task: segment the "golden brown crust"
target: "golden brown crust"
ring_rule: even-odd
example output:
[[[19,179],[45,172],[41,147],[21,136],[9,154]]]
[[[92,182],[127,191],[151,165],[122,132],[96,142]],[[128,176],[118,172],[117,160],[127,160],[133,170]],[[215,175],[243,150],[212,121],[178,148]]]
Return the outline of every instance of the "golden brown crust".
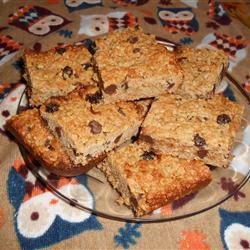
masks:
[[[105,174],[107,178],[122,196],[123,203],[131,207],[137,216],[141,216],[147,214],[160,207],[172,201],[183,197],[186,195],[196,191],[205,186],[212,180],[212,175],[208,167],[200,161],[194,160],[185,160],[161,154],[157,154],[151,149],[149,145],[135,143],[119,149],[109,154],[103,164],[98,165]]]
[[[44,167],[54,174],[65,176],[73,176],[85,173],[86,172],[95,165],[96,162],[100,161],[104,158],[104,154],[97,159],[94,159],[86,165],[77,164],[79,165],[73,164],[69,157],[60,143],[50,132],[41,118],[37,109],[31,109],[22,112],[21,114],[12,117],[7,121],[6,125],[6,129],[12,133],[16,137],[17,141],[21,143],[34,159],[38,161]]]

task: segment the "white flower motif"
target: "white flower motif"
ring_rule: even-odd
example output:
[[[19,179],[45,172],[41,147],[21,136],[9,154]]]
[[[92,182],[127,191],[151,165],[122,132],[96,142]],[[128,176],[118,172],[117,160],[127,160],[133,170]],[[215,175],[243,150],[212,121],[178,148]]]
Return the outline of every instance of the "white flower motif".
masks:
[[[51,207],[49,203],[53,196],[52,194],[47,192],[41,195],[36,196],[25,202],[21,204],[20,208],[17,215],[17,227],[19,231],[24,237],[29,238],[35,238],[40,236],[44,234],[49,228],[53,222],[56,216],[56,213],[53,213]]]
[[[234,223],[229,226],[226,229],[224,233],[224,238],[227,246],[229,250],[233,249],[242,250],[246,249],[250,247],[250,228],[238,223]]]
[[[27,238],[35,238],[43,235],[50,227],[53,223],[57,215],[64,220],[69,222],[74,223],[82,222],[87,219],[92,215],[87,212],[81,210],[76,207],[72,206],[61,200],[49,192],[47,192],[40,195],[35,196],[21,204],[17,214],[17,227],[20,234]],[[68,196],[72,193],[79,195],[85,200],[80,202],[89,208],[93,208],[94,203],[93,198],[87,189],[83,185],[79,184],[69,184],[60,188],[60,191],[64,194]]]

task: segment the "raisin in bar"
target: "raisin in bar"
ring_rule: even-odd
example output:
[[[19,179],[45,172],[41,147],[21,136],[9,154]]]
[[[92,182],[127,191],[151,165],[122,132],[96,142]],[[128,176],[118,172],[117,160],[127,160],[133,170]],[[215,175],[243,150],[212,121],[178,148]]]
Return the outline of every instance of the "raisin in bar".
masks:
[[[225,97],[221,95],[217,95],[213,98],[208,100],[202,99],[186,99],[177,95],[165,95],[160,97],[153,103],[149,112],[142,126],[140,137],[143,140],[151,144],[157,151],[188,159],[202,159],[205,163],[220,167],[227,167],[232,157],[230,152],[238,129],[239,129],[243,112],[243,106],[229,100]]]
[[[76,165],[71,161],[68,155],[60,143],[51,133],[44,122],[41,118],[38,109],[31,109],[22,112],[21,114],[11,117],[7,122],[5,126],[16,138],[18,142],[22,144],[31,155],[35,159],[44,167],[54,174],[65,176],[73,176],[85,173],[88,170],[95,165],[95,161],[90,162],[84,166],[80,164]],[[96,161],[102,159],[95,159]]]
[[[99,84],[102,90],[106,102],[111,102],[119,100],[137,100],[139,99],[157,96],[165,92],[175,92],[178,88],[182,81],[183,76],[182,71],[176,60],[176,57],[174,53],[168,51],[164,46],[157,44],[154,36],[145,34],[141,29],[128,28],[121,31],[115,31],[104,37],[96,40],[96,52],[94,56]]]
[[[59,139],[66,149],[72,161],[76,164],[84,164],[90,160],[111,150],[126,141],[130,140],[132,136],[136,135],[146,113],[146,108],[145,101],[135,103],[131,102],[119,102],[111,104],[103,104],[101,99],[96,98],[96,94],[88,94],[84,99],[79,91],[64,98],[52,98],[47,100],[45,104],[40,107],[41,115],[47,122],[49,127],[55,136]]]
[[[120,148],[110,153],[104,161],[103,163],[96,165],[102,170],[113,187],[120,193],[122,203],[132,208],[136,216],[141,216],[147,214],[160,207],[172,201],[183,197],[186,195],[196,191],[205,186],[212,180],[212,175],[208,167],[203,162],[196,160],[187,160],[162,154],[156,154],[148,145],[135,143]]]
[[[65,47],[57,48],[44,52],[26,51],[24,54],[24,59],[27,79],[29,87],[30,99],[30,104],[33,106],[38,106],[45,102],[49,98],[53,96],[63,96],[72,91],[79,85],[85,86],[90,85],[95,85],[92,79],[94,74],[91,60],[92,56],[84,46],[67,46]]]
[[[183,70],[184,74],[183,82],[178,91],[177,90],[178,94],[186,97],[197,98],[211,98],[215,94],[215,90],[218,85],[221,81],[228,66],[228,57],[222,52],[217,50],[201,49],[196,49],[186,46],[180,46],[177,50],[177,59],[180,65]]]

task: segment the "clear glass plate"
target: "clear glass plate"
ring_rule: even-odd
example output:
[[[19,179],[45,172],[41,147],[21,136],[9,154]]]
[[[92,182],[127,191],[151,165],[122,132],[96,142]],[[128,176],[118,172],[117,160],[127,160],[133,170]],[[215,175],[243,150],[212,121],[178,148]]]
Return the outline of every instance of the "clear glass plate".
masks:
[[[120,205],[116,202],[119,196],[106,180],[105,176],[96,168],[91,169],[87,174],[72,178],[60,177],[54,175],[50,173],[36,162],[30,158],[26,150],[20,145],[21,152],[28,165],[35,175],[56,195],[67,202],[79,208],[94,214],[113,219],[130,221],[151,222],[169,221],[183,218],[203,212],[220,204],[232,196],[236,199],[242,194],[238,191],[246,182],[250,175],[250,114],[249,97],[244,92],[236,81],[227,73],[216,92],[222,92],[232,100],[240,103],[245,106],[245,111],[242,120],[241,128],[236,137],[233,149],[233,153],[234,157],[230,164],[229,168],[225,169],[221,168],[212,168],[213,176],[212,182],[205,188],[196,193],[194,193],[156,210],[151,214],[141,217],[135,217],[131,210],[125,206]],[[23,93],[18,110],[28,106],[26,95]],[[72,185],[65,185],[71,183]]]

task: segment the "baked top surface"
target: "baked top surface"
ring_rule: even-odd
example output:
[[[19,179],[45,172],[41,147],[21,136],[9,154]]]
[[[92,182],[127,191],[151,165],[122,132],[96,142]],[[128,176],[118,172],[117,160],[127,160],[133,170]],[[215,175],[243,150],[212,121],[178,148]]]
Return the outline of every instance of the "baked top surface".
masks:
[[[137,124],[138,127],[144,116],[145,112],[144,107],[138,103],[128,102],[119,102],[111,104],[105,104],[101,103],[92,105],[89,101],[86,101],[82,96],[75,94],[77,95],[71,95],[68,99],[62,98],[53,98],[47,101],[46,104],[41,107],[41,114],[45,119],[54,121],[57,125],[72,142],[76,148],[77,152],[83,152],[88,147],[105,142],[109,143],[111,138],[114,136],[118,136],[124,131],[129,129]],[[52,112],[49,111],[52,106]],[[53,112],[54,106],[56,111]]]
[[[95,54],[95,59],[97,60],[98,66],[101,69],[111,65],[119,67],[130,67],[128,66],[139,64],[144,62],[142,55],[152,55],[158,52],[159,48],[162,48],[162,51],[165,50],[163,47],[156,44],[154,36],[145,34],[141,29],[128,28],[123,30],[110,33],[108,35],[96,40],[97,50]]]
[[[105,85],[116,84],[128,79],[140,79],[154,77],[156,78],[155,84],[157,82],[157,78],[168,77],[172,77],[175,79],[177,86],[181,81],[183,76],[180,68],[176,60],[175,54],[167,50],[164,46],[157,44],[157,43],[153,35],[147,35],[140,29],[129,28],[122,31],[111,32],[108,36],[96,40],[97,50],[94,56]]]
[[[68,87],[72,84],[73,85],[92,83],[93,72],[91,60],[91,55],[87,49],[83,46],[67,46],[64,48],[59,48],[53,49],[45,52],[25,51],[24,58],[30,79],[31,81],[32,87],[41,91],[46,87],[48,91],[53,91],[53,89],[63,89]]]
[[[228,58],[225,53],[222,52],[218,50],[214,50],[205,48],[198,49],[200,48],[195,48],[187,46],[180,46],[177,50],[177,59],[183,69],[185,69],[185,73],[196,74],[204,75],[209,69],[210,67],[215,68],[220,67],[222,64],[226,67],[228,63]],[[193,68],[190,67],[192,64]]]
[[[243,106],[230,101],[225,97],[221,95],[217,95],[212,99],[205,100],[205,99],[194,100],[182,98],[181,96],[175,95],[165,95],[158,98],[153,104],[142,126],[142,134],[146,135],[150,135],[153,139],[167,141],[176,147],[184,145],[190,147],[200,143],[204,145],[198,145],[210,148],[217,148],[222,145],[227,149],[236,133],[236,132],[240,125],[243,112]],[[196,135],[204,139],[203,140],[197,137]]]
[[[223,52],[216,50],[207,49],[205,48],[201,49],[197,49],[190,47],[186,46],[178,47],[176,55],[177,55],[177,60],[184,72],[183,84],[180,91],[188,91],[192,95],[204,95],[208,94],[212,91],[214,91],[214,85],[216,85],[220,82],[224,72],[228,66],[228,58]]]
[[[139,197],[142,195],[146,195],[148,199],[156,200],[163,195],[166,199],[174,193],[177,197],[181,195],[184,190],[191,189],[197,184],[210,181],[212,177],[209,169],[205,164],[200,161],[192,160],[186,160],[162,154],[158,155],[153,152],[148,145],[140,143],[141,144],[135,143],[123,147],[109,154],[108,159],[112,166],[118,170],[129,186],[130,191],[135,197]],[[159,200],[158,202],[163,202]]]

